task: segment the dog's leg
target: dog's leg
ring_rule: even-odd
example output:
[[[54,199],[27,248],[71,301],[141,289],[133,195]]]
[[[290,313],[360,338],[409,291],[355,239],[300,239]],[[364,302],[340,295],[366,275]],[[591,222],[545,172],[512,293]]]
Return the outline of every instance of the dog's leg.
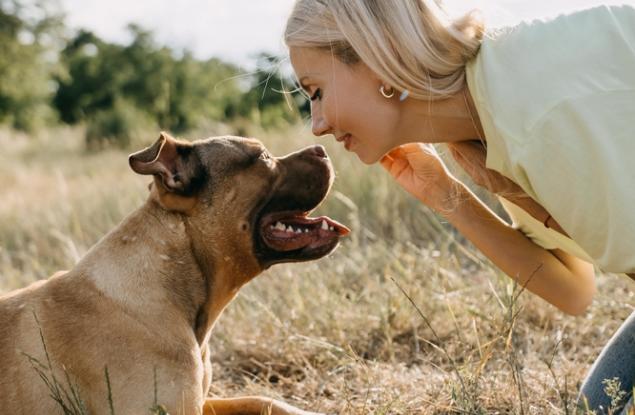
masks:
[[[268,398],[262,397],[245,397],[221,399],[207,399],[204,405],[203,411],[203,415],[321,415],[313,412],[308,412],[291,406],[285,403]]]

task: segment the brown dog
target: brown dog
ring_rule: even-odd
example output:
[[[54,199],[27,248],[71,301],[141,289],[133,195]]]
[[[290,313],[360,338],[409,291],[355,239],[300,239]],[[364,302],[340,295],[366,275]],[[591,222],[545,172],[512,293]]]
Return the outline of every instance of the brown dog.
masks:
[[[232,137],[214,138],[188,144],[163,134],[154,145],[130,156],[130,164],[135,173],[155,175],[148,201],[93,247],[73,270],[0,297],[0,414],[62,414],[61,402],[70,408],[72,400],[92,414],[111,414],[111,404],[116,415],[148,414],[155,403],[163,405],[171,415],[275,414],[309,414],[268,398],[206,399],[211,380],[208,340],[215,321],[243,285],[274,263],[313,260],[331,252],[348,229],[328,218],[307,218],[307,214],[324,199],[333,181],[332,167],[322,146],[313,146],[281,158],[272,157],[258,140]],[[78,400],[71,391],[78,390]]]

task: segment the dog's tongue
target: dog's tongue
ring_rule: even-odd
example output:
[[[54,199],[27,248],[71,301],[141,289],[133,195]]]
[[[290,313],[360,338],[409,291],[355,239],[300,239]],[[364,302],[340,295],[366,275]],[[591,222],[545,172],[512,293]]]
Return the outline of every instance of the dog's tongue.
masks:
[[[263,221],[262,228],[262,233],[263,239],[268,246],[278,251],[291,251],[306,248],[315,248],[327,244],[340,237],[347,235],[350,231],[347,227],[325,216],[314,218],[310,218],[300,215],[292,215],[275,218]]]

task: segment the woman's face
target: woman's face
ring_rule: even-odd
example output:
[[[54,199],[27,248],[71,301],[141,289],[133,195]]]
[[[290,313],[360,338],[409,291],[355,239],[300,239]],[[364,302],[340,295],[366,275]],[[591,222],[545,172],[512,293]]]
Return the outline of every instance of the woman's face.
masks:
[[[317,136],[332,134],[338,142],[342,142],[347,150],[356,153],[360,160],[367,164],[375,163],[386,153],[397,145],[396,128],[398,124],[398,107],[393,100],[387,99],[380,94],[379,89],[382,83],[370,69],[363,63],[352,65],[345,64],[325,51],[311,48],[291,47],[290,52],[290,60],[300,84],[311,98],[312,132]]]

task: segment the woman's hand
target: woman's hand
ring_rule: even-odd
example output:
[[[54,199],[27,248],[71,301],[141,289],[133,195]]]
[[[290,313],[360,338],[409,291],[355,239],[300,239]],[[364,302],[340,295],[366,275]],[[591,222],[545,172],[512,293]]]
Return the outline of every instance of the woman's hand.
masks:
[[[431,145],[419,143],[410,143],[394,148],[381,159],[380,163],[404,189],[428,206],[439,211],[448,200],[453,184],[457,181],[451,175]]]

